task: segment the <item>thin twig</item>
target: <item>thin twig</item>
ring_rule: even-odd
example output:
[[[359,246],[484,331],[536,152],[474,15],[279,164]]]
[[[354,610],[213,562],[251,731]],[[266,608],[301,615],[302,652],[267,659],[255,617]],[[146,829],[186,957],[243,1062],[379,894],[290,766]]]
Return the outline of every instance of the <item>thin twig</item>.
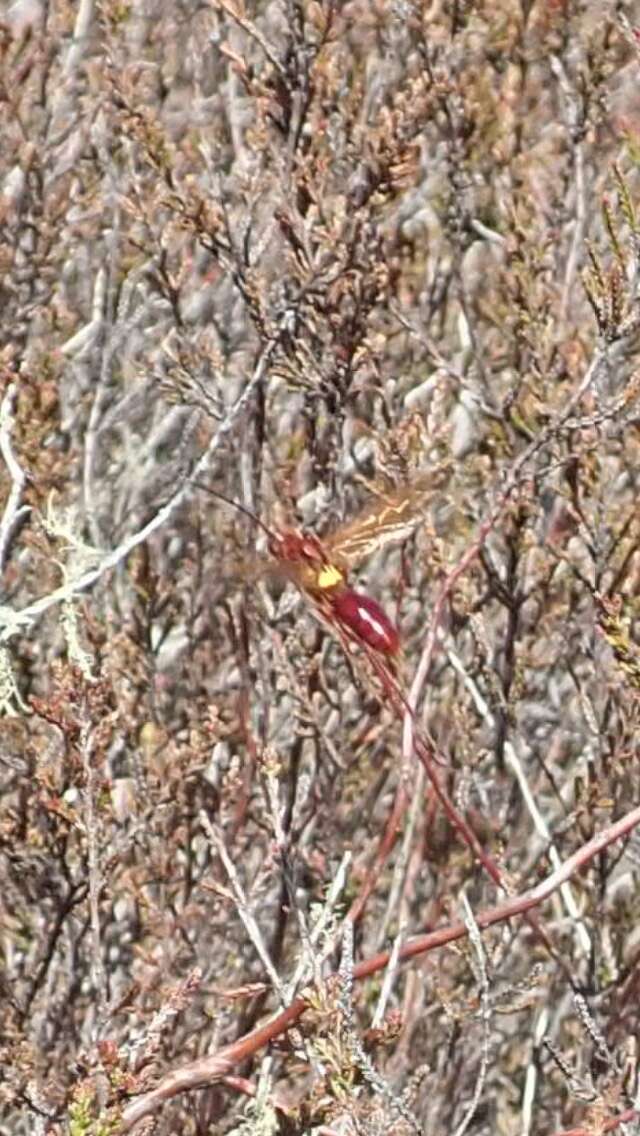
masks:
[[[20,500],[26,477],[13,452],[11,441],[11,435],[14,423],[13,411],[16,397],[16,389],[14,384],[9,384],[0,407],[0,452],[8,470],[11,480],[11,488],[0,523],[0,573],[3,568],[12,532],[20,519],[31,510],[28,506],[20,506]]]
[[[468,931],[470,941],[475,951],[477,976],[480,987],[480,1015],[483,1027],[483,1042],[481,1059],[472,1099],[461,1122],[455,1130],[453,1136],[463,1136],[472,1121],[477,1110],[486,1080],[489,1060],[491,1009],[485,954],[480,933],[465,892],[461,896],[464,912],[464,921]]]
[[[319,915],[312,927],[309,937],[309,946],[314,949],[331,924],[333,912],[338,899],[346,887],[352,856],[352,852],[346,852],[343,856],[334,877]],[[290,982],[286,984],[287,1001],[291,1000],[297,992],[308,980],[314,968],[318,969],[333,952],[338,934],[337,930],[334,934],[328,934],[319,951],[313,951],[311,957],[302,957]]]
[[[222,9],[248,35],[257,42],[268,59],[281,76],[286,79],[286,71],[272,47],[261,32],[252,21],[240,13],[230,0],[211,0],[212,7]]]
[[[219,449],[235,425],[238,418],[263,378],[279,339],[277,334],[270,341],[262,352],[250,379],[189,476],[169,499],[144,526],[103,557],[97,566],[42,597],[19,611],[14,611],[6,607],[0,607],[0,642],[6,641],[19,632],[28,628],[42,615],[52,607],[73,595],[92,587],[104,574],[127,558],[132,550],[149,538],[156,530],[162,527],[173,513],[184,501],[196,482],[206,471],[213,456]]]
[[[81,730],[80,746],[86,781],[84,792],[84,819],[87,848],[90,918],[92,943],[91,956],[91,971],[97,1006],[97,1014],[94,1028],[97,1033],[103,1023],[107,1001],[107,982],[103,956],[99,904],[102,880],[98,847],[98,823],[94,805],[95,781],[92,760],[92,731],[86,717]]]
[[[418,1136],[422,1136],[422,1129],[417,1119],[408,1107],[402,1097],[395,1092],[378,1071],[364,1049],[356,1028],[355,1016],[353,1010],[353,923],[348,918],[344,924],[342,943],[342,956],[339,975],[340,979],[340,1004],[343,1020],[343,1026],[354,1062],[359,1068],[365,1080],[373,1090],[383,1097],[394,1112],[402,1117]]]
[[[394,941],[388,964],[386,969],[381,991],[371,1024],[371,1029],[376,1029],[382,1026],[388,1003],[398,971],[401,955],[401,948],[406,936],[406,922],[401,921],[399,929]]]
[[[521,1136],[528,1136],[531,1129],[533,1117],[533,1108],[539,1076],[538,1064],[536,1058],[538,1049],[545,1035],[549,1020],[549,1007],[543,1006],[539,1012],[535,1026],[532,1053],[527,1066],[522,1102],[521,1116],[522,1120]]]
[[[394,869],[385,912],[380,922],[376,937],[376,944],[380,947],[386,938],[389,923],[394,916],[405,878],[418,818],[423,813],[424,803],[425,771],[421,764],[415,772],[415,782],[411,791],[411,804],[399,854]]]
[[[582,128],[580,107],[578,94],[570,82],[564,66],[559,57],[551,55],[549,62],[551,70],[556,78],[565,103],[566,118],[574,159],[575,219],[569,253],[567,257],[558,321],[561,330],[565,328],[571,295],[575,282],[580,252],[584,242],[587,215],[584,152],[581,137]]]
[[[285,1005],[285,993],[283,984],[272,961],[261,931],[250,909],[246,894],[233,862],[229,856],[221,829],[211,821],[205,811],[201,810],[200,821],[222,862],[230,882],[238,914],[257,953],[270,979],[281,1006]]]
[[[606,351],[603,347],[596,350],[592,361],[576,391],[570,396],[561,412],[553,420],[522,452],[514,461],[505,482],[488,514],[479,526],[476,537],[444,580],[434,605],[430,628],[408,697],[408,705],[414,713],[419,703],[422,690],[427,679],[438,638],[438,630],[443,617],[446,603],[458,580],[462,577],[479,554],[489,535],[497,523],[519,483],[524,470],[541,449],[554,437],[558,429],[566,420],[591,386],[606,359]],[[412,749],[413,717],[408,708],[405,715],[403,737],[403,752]]]
[[[68,78],[75,75],[88,46],[89,34],[93,17],[94,4],[93,0],[81,0],[78,5],[72,40],[67,55],[64,66],[64,75]]]
[[[525,804],[537,831],[544,841],[552,864],[555,869],[560,868],[562,862],[545,819],[539,809],[530,788],[520,761],[513,745],[507,741],[504,748],[506,762],[514,773]],[[447,656],[453,667],[461,677],[475,704],[477,709],[491,729],[496,729],[496,721],[487,703],[459,657],[449,645],[446,649]],[[569,884],[563,884],[560,893],[566,909],[573,923],[582,954],[588,958],[591,953],[591,941],[583,922],[571,888]]]

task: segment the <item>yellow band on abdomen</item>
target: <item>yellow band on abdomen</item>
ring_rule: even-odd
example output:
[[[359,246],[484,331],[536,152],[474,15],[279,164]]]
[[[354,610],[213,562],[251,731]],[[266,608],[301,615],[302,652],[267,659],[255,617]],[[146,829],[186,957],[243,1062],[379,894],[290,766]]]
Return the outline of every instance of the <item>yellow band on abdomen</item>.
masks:
[[[317,586],[322,589],[328,589],[334,587],[344,581],[344,575],[338,568],[333,565],[327,565],[318,573],[317,580]]]

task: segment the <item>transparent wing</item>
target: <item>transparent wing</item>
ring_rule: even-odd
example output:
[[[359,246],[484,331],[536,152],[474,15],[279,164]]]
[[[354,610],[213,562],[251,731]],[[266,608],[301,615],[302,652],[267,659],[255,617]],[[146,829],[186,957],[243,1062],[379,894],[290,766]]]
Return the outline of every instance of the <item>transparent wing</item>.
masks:
[[[413,532],[420,520],[421,507],[426,497],[426,490],[422,488],[410,488],[391,494],[386,494],[369,506],[351,522],[341,527],[324,540],[328,552],[337,559],[341,560],[348,566],[354,566],[362,559],[387,544],[404,540]]]

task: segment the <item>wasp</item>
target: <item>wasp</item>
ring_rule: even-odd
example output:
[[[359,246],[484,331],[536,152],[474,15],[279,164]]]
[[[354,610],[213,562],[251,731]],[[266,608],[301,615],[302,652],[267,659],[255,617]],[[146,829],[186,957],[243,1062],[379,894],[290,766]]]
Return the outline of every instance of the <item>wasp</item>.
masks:
[[[312,533],[295,528],[272,529],[246,507],[205,486],[199,486],[250,517],[266,534],[268,551],[273,561],[318,608],[327,620],[345,630],[351,639],[364,644],[385,656],[395,657],[400,648],[399,630],[377,601],[370,596],[353,588],[349,582],[349,570],[367,556],[387,543],[406,539],[420,520],[416,509],[422,495],[416,488],[385,495],[368,507],[355,519],[321,538]]]

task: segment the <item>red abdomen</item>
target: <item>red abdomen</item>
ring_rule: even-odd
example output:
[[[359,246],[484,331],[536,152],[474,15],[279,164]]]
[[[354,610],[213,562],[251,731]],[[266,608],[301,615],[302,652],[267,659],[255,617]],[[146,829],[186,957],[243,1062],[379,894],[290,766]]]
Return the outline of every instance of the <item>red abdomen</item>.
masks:
[[[366,595],[347,588],[331,597],[331,604],[338,619],[349,628],[363,641],[375,649],[393,655],[398,651],[400,642],[398,631],[378,603]]]

